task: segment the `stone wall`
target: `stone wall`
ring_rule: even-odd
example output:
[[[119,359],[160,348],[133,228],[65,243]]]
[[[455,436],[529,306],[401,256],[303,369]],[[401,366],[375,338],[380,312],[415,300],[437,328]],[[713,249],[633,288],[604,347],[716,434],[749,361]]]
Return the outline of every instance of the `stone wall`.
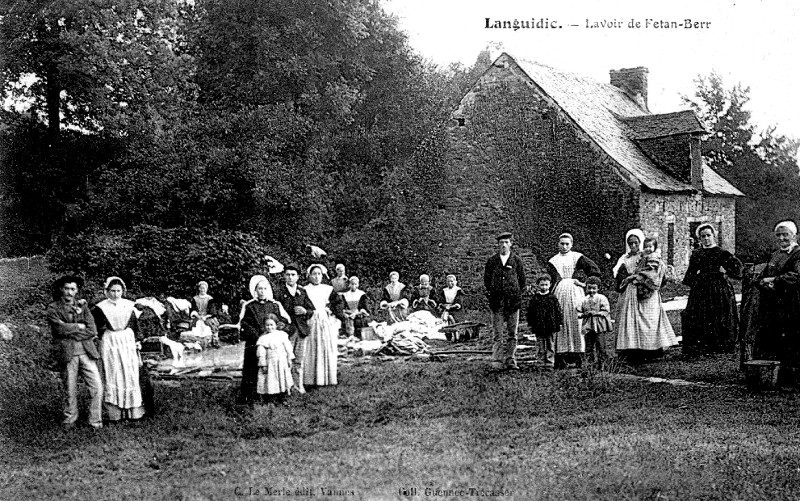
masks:
[[[448,144],[443,172],[444,196],[438,201],[434,229],[436,251],[432,268],[441,271],[441,280],[448,273],[455,273],[467,293],[481,306],[483,302],[482,276],[486,259],[496,251],[495,235],[500,231],[513,231],[518,252],[524,254],[530,279],[556,251],[559,233],[570,232],[575,238],[575,249],[598,263],[609,281],[612,266],[625,250],[624,235],[630,228],[639,227],[660,237],[664,259],[670,258],[680,278],[685,271],[691,247],[689,232],[692,226],[705,221],[714,221],[721,230],[721,247],[734,250],[735,199],[685,194],[662,194],[642,192],[638,182],[606,155],[557,105],[523,74],[515,64],[492,66],[464,99],[448,131]],[[481,104],[501,92],[509,98],[497,112],[488,114]],[[675,149],[676,143],[667,140],[663,145]]]
[[[719,246],[735,253],[735,197],[718,197],[706,195],[678,194],[669,195],[648,193],[643,193],[641,199],[640,216],[644,232],[658,237],[664,259],[668,262],[670,246],[672,250],[672,261],[679,279],[684,275],[693,245],[694,234],[689,234],[697,225],[707,222],[714,224],[720,236]]]
[[[621,251],[625,232],[636,224],[638,217],[638,190],[631,187],[619,170],[551,100],[532,87],[512,67],[492,67],[465,101],[478,102],[482,93],[500,91],[525,94],[525,106],[534,111],[526,116],[524,137],[517,130],[500,128],[489,137],[478,137],[472,127],[477,121],[468,105],[461,109],[449,130],[449,144],[444,172],[448,192],[439,206],[436,226],[439,236],[435,244],[439,249],[435,268],[455,272],[468,292],[483,293],[482,278],[484,262],[496,250],[495,235],[503,229],[514,232],[518,252],[525,255],[530,279],[547,259],[557,252],[558,235],[568,231],[575,236],[575,248],[597,262],[607,274]],[[525,142],[526,154],[514,156],[502,149],[517,140]],[[606,253],[615,257],[610,261],[604,257]]]

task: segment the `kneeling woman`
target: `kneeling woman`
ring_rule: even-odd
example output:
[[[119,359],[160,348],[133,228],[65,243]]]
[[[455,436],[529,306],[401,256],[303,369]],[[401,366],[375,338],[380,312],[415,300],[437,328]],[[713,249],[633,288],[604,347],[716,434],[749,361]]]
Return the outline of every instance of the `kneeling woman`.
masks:
[[[106,299],[98,303],[92,311],[101,341],[101,356],[103,364],[104,396],[104,410],[110,422],[125,419],[135,420],[142,418],[146,413],[140,380],[140,360],[137,350],[137,340],[138,324],[134,309],[134,302],[122,297],[127,288],[120,277],[108,277],[104,286]]]
[[[338,330],[333,327],[332,322],[334,315],[342,316],[342,308],[340,295],[336,293],[332,286],[322,283],[322,276],[328,273],[324,266],[319,264],[314,264],[307,269],[309,284],[303,287],[314,306],[314,312],[308,322],[309,328],[309,335],[305,347],[305,352],[303,372],[303,382],[305,386],[337,385]]]

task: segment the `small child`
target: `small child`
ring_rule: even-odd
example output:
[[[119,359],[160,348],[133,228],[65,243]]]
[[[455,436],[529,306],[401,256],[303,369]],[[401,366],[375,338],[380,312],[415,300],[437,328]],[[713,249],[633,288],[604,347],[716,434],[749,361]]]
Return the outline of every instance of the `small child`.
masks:
[[[293,385],[293,379],[291,373],[291,362],[294,358],[293,348],[287,333],[277,328],[277,317],[273,314],[269,314],[264,325],[265,333],[260,336],[256,342],[259,370],[256,392],[260,395],[264,395],[264,401],[283,404]]]
[[[546,370],[553,370],[555,366],[555,334],[560,331],[563,318],[562,310],[558,301],[550,291],[551,277],[547,274],[541,274],[536,277],[536,292],[530,300],[526,314],[526,319],[531,332],[538,341],[538,353],[540,362]]]
[[[662,262],[656,252],[657,246],[657,242],[655,238],[649,237],[644,240],[643,247],[643,255],[637,267],[635,274],[631,278],[631,282],[637,287],[637,299],[642,300],[649,299],[658,288],[660,267]]]
[[[586,279],[586,297],[581,305],[577,307],[578,317],[583,319],[582,327],[589,362],[600,368],[604,367],[607,359],[606,346],[606,333],[613,331],[610,319],[610,306],[607,297],[599,293],[601,282],[599,278],[594,275]]]

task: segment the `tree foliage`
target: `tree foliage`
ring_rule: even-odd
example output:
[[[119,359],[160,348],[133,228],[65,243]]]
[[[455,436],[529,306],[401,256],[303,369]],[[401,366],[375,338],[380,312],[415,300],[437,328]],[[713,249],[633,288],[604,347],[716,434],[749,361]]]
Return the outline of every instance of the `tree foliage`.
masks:
[[[383,278],[388,268],[414,269],[425,260],[424,221],[413,208],[436,186],[438,129],[467,85],[471,69],[452,67],[442,71],[424,61],[410,49],[394,18],[385,13],[377,0],[279,0],[275,2],[200,0],[193,3],[162,0],[58,0],[14,3],[1,1],[0,38],[8,50],[0,61],[6,94],[30,100],[29,118],[16,117],[0,132],[5,145],[2,176],[11,181],[0,202],[3,217],[25,213],[25,217],[4,228],[37,227],[40,237],[12,242],[4,231],[0,252],[47,248],[52,240],[59,242],[51,254],[57,257],[72,235],[89,235],[113,256],[106,237],[128,242],[133,234],[142,237],[141,227],[212,236],[240,232],[289,256],[307,243],[315,243]],[[158,283],[158,272],[134,279],[145,290]],[[380,269],[370,264],[378,253],[392,256]],[[35,75],[33,86],[20,85],[27,75]],[[426,156],[411,160],[419,148],[430,150]],[[173,256],[170,245],[152,251]],[[66,268],[77,264],[57,259]],[[49,136],[40,123],[50,126]]]
[[[777,134],[775,126],[771,126],[759,132],[751,122],[751,114],[747,107],[749,100],[749,88],[738,84],[730,88],[725,87],[721,77],[713,72],[709,76],[696,78],[696,94],[691,97],[683,96],[684,102],[692,107],[704,122],[710,134],[703,144],[703,155],[708,165],[716,170],[748,196],[737,202],[737,251],[743,258],[758,262],[763,261],[772,248],[772,227],[781,219],[798,219],[800,215],[796,203],[800,193],[800,171],[797,164],[798,140]]]
[[[27,2],[5,0],[0,6],[0,37],[4,50],[0,52],[0,70],[3,76],[5,92],[31,103],[31,113],[46,117],[51,141],[55,141],[62,127],[75,127],[83,130],[129,136],[157,134],[193,96],[195,88],[192,82],[192,57],[186,53],[182,27],[193,15],[189,4],[167,0],[39,0]],[[34,77],[30,87],[21,82],[26,77]]]

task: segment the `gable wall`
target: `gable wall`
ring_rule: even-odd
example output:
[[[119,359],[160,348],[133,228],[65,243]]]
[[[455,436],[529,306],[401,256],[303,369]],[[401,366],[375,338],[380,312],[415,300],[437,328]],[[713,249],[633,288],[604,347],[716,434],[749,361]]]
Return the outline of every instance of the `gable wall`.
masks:
[[[639,189],[630,185],[611,159],[595,146],[549,98],[526,84],[514,65],[506,68],[492,67],[463,102],[477,102],[486,93],[502,91],[524,92],[527,97],[525,105],[537,111],[526,118],[525,148],[530,152],[521,159],[501,149],[520,135],[516,131],[499,128],[494,132],[514,136],[504,138],[479,136],[473,126],[479,117],[472,117],[470,105],[462,107],[456,115],[465,119],[465,127],[454,125],[450,128],[450,143],[445,164],[446,195],[437,212],[438,256],[437,269],[453,270],[468,293],[483,293],[482,280],[483,266],[496,247],[494,236],[501,230],[514,231],[516,245],[531,254],[528,258],[532,267],[556,253],[559,234],[566,231],[575,235],[575,249],[595,260],[607,274],[622,250],[625,231],[637,225],[639,214]],[[532,184],[531,179],[540,179],[541,185]],[[498,88],[499,83],[509,84],[509,88]],[[609,262],[604,256],[605,252],[613,257]]]

